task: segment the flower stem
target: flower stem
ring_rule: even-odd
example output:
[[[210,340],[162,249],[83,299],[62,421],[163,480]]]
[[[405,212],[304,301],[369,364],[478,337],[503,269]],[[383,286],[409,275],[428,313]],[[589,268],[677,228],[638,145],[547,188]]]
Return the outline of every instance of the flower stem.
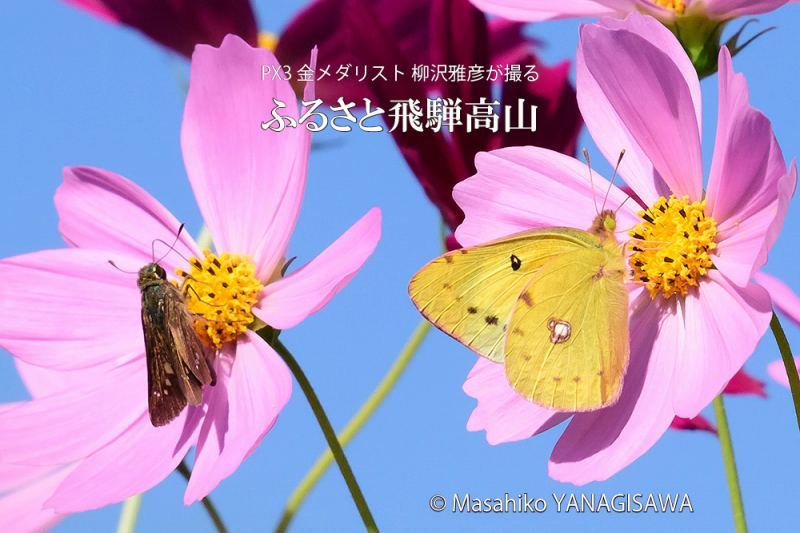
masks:
[[[799,429],[800,429],[800,378],[787,338],[776,314],[773,313],[770,325],[778,346],[787,374]]]
[[[733,512],[733,516],[735,527],[737,533],[746,533],[747,529],[742,496],[739,482],[731,436],[722,395],[721,394],[713,400],[713,405],[718,429],[718,433],[728,484],[730,498]]]
[[[124,501],[117,528],[117,533],[134,533],[139,511],[141,507],[142,497],[141,493],[128,498]]]
[[[204,497],[201,502],[214,525],[219,533],[229,533],[220,515],[215,506],[209,497]],[[185,462],[186,461],[181,461],[176,470],[188,481],[191,475],[191,471]]]
[[[378,528],[370,510],[332,426],[314,390],[300,365],[290,352],[279,339],[272,340],[272,346],[285,362],[297,380],[307,399],[343,476],[366,529],[370,532],[377,532]]]
[[[212,238],[210,231],[206,225],[203,225],[200,231],[196,240],[198,247],[202,250],[206,248],[211,248],[213,243]]]
[[[342,446],[346,446],[364,426],[394,387],[425,338],[431,326],[427,320],[423,320],[419,324],[386,374],[367,400],[360,408],[337,437]],[[284,533],[287,529],[295,514],[331,464],[333,460],[333,455],[329,449],[324,451],[294,490],[287,502],[278,524],[275,529],[276,533]]]

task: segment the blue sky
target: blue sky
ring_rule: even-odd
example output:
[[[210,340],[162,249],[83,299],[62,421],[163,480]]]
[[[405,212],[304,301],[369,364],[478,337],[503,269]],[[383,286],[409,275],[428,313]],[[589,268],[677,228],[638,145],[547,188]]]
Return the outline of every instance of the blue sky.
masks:
[[[392,395],[347,452],[380,526],[389,531],[419,530],[474,531],[506,529],[660,531],[700,531],[733,525],[717,438],[705,433],[669,432],[652,450],[611,480],[579,488],[554,482],[546,476],[547,457],[561,430],[512,444],[488,446],[483,434],[466,432],[465,423],[475,403],[460,388],[475,359],[472,353],[438,332],[431,334]],[[185,64],[135,33],[111,26],[55,1],[41,3],[9,2],[0,21],[0,111],[0,151],[4,165],[2,181],[9,188],[0,211],[0,257],[61,246],[52,199],[63,166],[81,164],[103,167],[132,178],[156,196],[195,232],[201,224],[180,158],[179,135],[184,95],[178,83],[186,74]],[[325,134],[342,142],[312,154],[307,193],[289,255],[309,260],[373,205],[384,209],[383,239],[367,265],[327,308],[282,337],[302,363],[336,426],[341,428],[380,379],[420,319],[406,295],[407,279],[438,251],[438,214],[428,203],[387,134]],[[768,383],[769,399],[731,398],[727,402],[751,530],[787,531],[795,517],[800,442],[787,390],[769,381],[764,367],[779,356],[772,338],[766,337],[745,368]],[[232,532],[269,530],[279,515],[286,498],[325,444],[303,396],[296,387],[291,401],[260,448],[212,494]],[[747,74],[753,104],[769,116],[788,160],[800,153],[797,86],[800,81],[800,8],[792,6],[761,18],[760,26],[779,26],[735,59],[735,68]],[[427,501],[432,495],[470,492],[483,498],[521,493],[550,498],[551,493],[677,492],[690,494],[695,513],[678,515],[624,514],[459,515],[430,512]],[[139,531],[212,531],[203,508],[182,506],[183,479],[174,474],[144,496]],[[296,531],[356,530],[361,524],[338,471],[330,470],[295,520]],[[767,268],[798,290],[796,252],[800,238],[800,210],[794,205]],[[541,24],[532,29],[547,45],[542,54],[547,63],[575,56],[577,21]],[[119,505],[66,518],[57,531],[109,531],[117,524]],[[261,28],[278,32],[304,1],[257,2]],[[27,398],[9,356],[0,355],[0,402]],[[712,147],[716,110],[716,77],[704,82],[704,141]],[[800,344],[798,329],[787,325],[790,340]],[[581,144],[594,148],[586,135]]]

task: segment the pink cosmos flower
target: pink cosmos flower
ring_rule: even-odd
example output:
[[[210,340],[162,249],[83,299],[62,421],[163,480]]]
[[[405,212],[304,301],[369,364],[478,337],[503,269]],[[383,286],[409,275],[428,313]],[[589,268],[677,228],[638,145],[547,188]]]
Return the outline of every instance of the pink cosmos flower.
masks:
[[[63,0],[109,22],[126,25],[139,31],[157,43],[188,58],[192,56],[195,45],[200,44],[219,45],[227,34],[236,34],[254,47],[258,42],[258,29],[250,0],[205,0],[201,1],[185,0]]]
[[[708,186],[704,195],[700,137],[701,98],[698,77],[676,38],[654,18],[632,13],[624,20],[608,19],[582,27],[577,58],[577,88],[579,105],[590,132],[603,154],[612,162],[625,150],[619,172],[644,205],[641,211],[615,186],[610,187],[607,208],[616,209],[620,239],[627,242],[633,278],[630,283],[630,362],[620,398],[615,405],[593,412],[573,413],[551,411],[526,401],[510,388],[502,366],[481,358],[468,376],[463,389],[479,401],[466,427],[485,431],[490,444],[527,438],[571,419],[550,457],[549,472],[554,479],[580,484],[606,479],[646,452],[668,428],[674,417],[693,418],[724,388],[752,352],[770,322],[771,303],[767,292],[750,278],[763,265],[779,231],[797,179],[794,163],[788,171],[768,119],[749,105],[745,77],[733,72],[727,48],[720,51],[719,106],[717,134]],[[597,212],[585,163],[555,152],[533,147],[515,147],[477,155],[477,174],[455,187],[454,196],[467,215],[455,236],[468,247],[532,228],[558,226],[589,228]],[[603,192],[609,183],[595,174],[595,188]]]
[[[671,21],[680,16],[701,16],[714,20],[726,20],[738,17],[769,12],[793,0],[470,0],[477,6],[488,13],[495,14],[511,20],[530,21],[539,21],[566,18],[609,16],[623,17],[629,13],[638,12],[649,14],[663,21]]]
[[[151,261],[153,239],[172,242],[180,224],[172,214],[141,188],[121,176],[92,167],[67,168],[55,198],[62,235],[71,248],[44,251],[0,260],[0,344],[14,355],[34,400],[2,407],[0,418],[0,487],[15,487],[7,498],[26,499],[45,520],[51,512],[64,513],[99,507],[147,490],[171,473],[192,446],[196,446],[193,472],[183,500],[188,504],[205,496],[240,465],[272,427],[291,393],[291,375],[278,354],[253,331],[244,326],[255,317],[277,330],[291,328],[322,308],[356,273],[375,248],[380,235],[380,210],[371,210],[310,263],[282,278],[281,271],[304,191],[311,134],[303,128],[273,132],[260,129],[264,106],[277,97],[296,118],[298,111],[293,90],[286,81],[259,81],[261,64],[278,65],[270,51],[252,48],[237,37],[227,36],[219,49],[200,45],[194,53],[181,140],[186,169],[204,219],[214,239],[216,252],[203,252],[185,231],[161,263],[173,280],[180,269],[192,271],[195,291],[219,305],[203,309],[202,301],[189,302],[190,309],[205,316],[221,313],[208,327],[205,340],[216,349],[217,385],[205,388],[203,405],[188,408],[169,425],[153,428],[147,412],[147,382],[137,277],[109,266],[111,259],[123,270],[134,271]]]

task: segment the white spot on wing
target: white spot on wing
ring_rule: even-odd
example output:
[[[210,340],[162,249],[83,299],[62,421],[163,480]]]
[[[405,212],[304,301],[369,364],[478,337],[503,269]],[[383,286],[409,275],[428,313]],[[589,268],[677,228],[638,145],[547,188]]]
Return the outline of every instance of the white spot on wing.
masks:
[[[550,319],[547,324],[547,327],[550,332],[550,339],[553,344],[557,344],[565,342],[571,337],[571,324],[566,321],[555,319]]]

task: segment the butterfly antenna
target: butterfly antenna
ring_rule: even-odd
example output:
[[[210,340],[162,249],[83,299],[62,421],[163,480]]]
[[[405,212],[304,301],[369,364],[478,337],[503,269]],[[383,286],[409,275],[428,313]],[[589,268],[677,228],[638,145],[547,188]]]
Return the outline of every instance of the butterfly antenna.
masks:
[[[122,269],[115,264],[114,261],[110,260],[108,260],[108,263],[121,272],[128,274],[137,274],[137,272],[133,271],[129,271]]]
[[[631,199],[631,195],[630,195],[626,193],[626,197],[623,201],[614,212],[615,214],[616,215],[621,209],[628,200]]]
[[[151,255],[154,263],[160,263],[161,259],[162,261],[170,251],[174,251],[180,255],[188,262],[186,258],[175,250],[174,246],[178,242],[181,233],[185,226],[182,222],[176,234],[172,244],[168,246],[168,250],[157,260],[155,260],[155,242],[161,242],[165,244],[167,243],[160,239],[156,239],[152,241],[151,246]]]
[[[600,211],[598,211],[596,201],[596,197],[592,171],[589,154],[588,150],[584,147],[582,150],[588,169],[592,194],[592,197],[596,213],[599,215]]]
[[[167,253],[159,259],[159,261],[162,259],[171,251],[175,253],[185,260],[188,263],[190,263],[189,259],[181,253],[174,248],[174,243],[172,246],[165,241],[161,239],[156,239],[153,241],[153,245],[156,243],[161,243],[168,247]]]
[[[601,209],[601,213],[605,207],[608,197],[613,186],[614,181],[618,173],[618,169],[625,154],[624,148],[620,153],[618,160],[615,166],[614,171],[605,195]]]
[[[295,257],[292,257],[286,261],[281,269],[281,277],[284,277],[291,264],[297,259],[297,256],[293,256]]]
[[[224,304],[216,304],[206,301],[202,297],[193,286],[189,285],[185,285],[185,289],[183,286],[182,288],[187,294],[191,291],[195,296],[199,302],[211,307],[224,307]]]

